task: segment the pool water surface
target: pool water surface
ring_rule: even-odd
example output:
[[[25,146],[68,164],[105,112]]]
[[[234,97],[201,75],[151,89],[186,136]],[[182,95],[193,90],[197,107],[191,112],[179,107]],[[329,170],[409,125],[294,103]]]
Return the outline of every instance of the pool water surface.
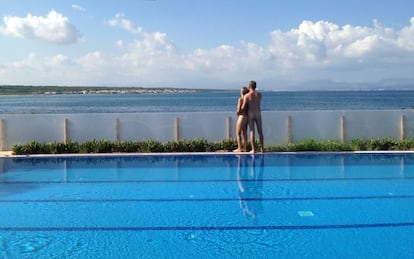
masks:
[[[280,154],[271,153],[262,155],[206,154],[96,156],[0,157],[0,254],[0,258],[250,258],[413,258],[414,248],[414,153],[316,153]]]

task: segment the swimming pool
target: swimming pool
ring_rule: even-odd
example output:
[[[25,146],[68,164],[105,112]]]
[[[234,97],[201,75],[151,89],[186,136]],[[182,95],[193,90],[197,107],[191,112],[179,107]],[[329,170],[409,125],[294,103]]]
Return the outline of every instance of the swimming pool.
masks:
[[[262,155],[204,154],[99,156],[10,157],[0,159],[0,258],[242,258],[413,258],[414,248],[414,153],[304,153],[300,154],[266,154]]]

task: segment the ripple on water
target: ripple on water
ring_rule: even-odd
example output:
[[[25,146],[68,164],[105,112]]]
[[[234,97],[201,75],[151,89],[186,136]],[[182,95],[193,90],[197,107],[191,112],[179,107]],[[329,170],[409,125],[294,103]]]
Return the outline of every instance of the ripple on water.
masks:
[[[0,237],[0,246],[1,250],[0,254],[0,258],[62,258],[75,257],[81,255],[88,243],[82,241],[75,235],[62,235],[62,233],[56,232],[39,233],[27,232],[3,232]]]

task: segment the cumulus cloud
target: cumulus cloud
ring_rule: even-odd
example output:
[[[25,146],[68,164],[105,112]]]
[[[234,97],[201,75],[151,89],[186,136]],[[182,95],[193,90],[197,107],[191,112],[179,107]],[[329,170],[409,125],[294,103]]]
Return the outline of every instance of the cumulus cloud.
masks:
[[[5,16],[3,19],[5,25],[0,27],[0,33],[32,40],[37,40],[59,44],[72,44],[78,42],[82,37],[81,35],[74,25],[70,23],[69,19],[60,13],[52,9],[46,16],[36,16],[29,14],[25,17],[9,16]]]
[[[109,63],[106,56],[102,53],[98,51],[93,51],[77,57],[72,57],[62,54],[51,56],[42,57],[34,53],[30,53],[22,59],[5,65],[2,70],[0,65],[0,75],[5,82],[10,81],[14,78],[14,84],[35,84],[74,85],[89,85],[104,84],[104,82],[115,82],[121,78],[114,79],[115,66]],[[16,72],[25,76],[20,76],[16,78]]]
[[[179,52],[173,41],[169,39],[166,33],[160,32],[145,32],[142,28],[137,26],[130,20],[126,18],[124,14],[117,13],[114,18],[106,22],[107,25],[125,30],[136,36],[136,37],[133,41],[128,43],[122,40],[115,41],[115,44],[118,48],[123,50],[123,52],[120,56],[114,57],[113,63],[117,64],[117,67],[122,67],[124,76],[128,72],[132,75],[146,75],[153,74],[153,71],[164,71],[164,73],[172,74],[176,68],[182,69],[182,67],[177,65],[182,63],[184,58]]]
[[[126,19],[124,14],[122,13],[117,13],[111,20],[107,21],[107,24],[112,27],[119,27],[129,32],[137,34],[142,32],[142,28],[135,25],[134,24],[134,23],[127,19]]]
[[[400,31],[398,33],[398,45],[402,48],[406,49],[410,51],[414,51],[414,17],[412,17],[410,21],[410,26],[408,26],[404,28]]]
[[[304,80],[326,78],[337,80],[354,81],[369,81],[378,80],[385,77],[411,77],[406,68],[399,71],[398,63],[413,67],[414,62],[409,60],[414,58],[414,39],[412,32],[414,27],[412,18],[411,25],[401,29],[389,28],[382,25],[376,20],[371,27],[365,26],[339,25],[324,21],[304,21],[296,28],[286,32],[282,32],[278,30],[271,32],[272,41],[266,50],[270,52],[274,60],[273,67],[274,71],[281,71]]]
[[[54,67],[59,66],[68,66],[73,65],[73,63],[71,59],[67,56],[62,54],[58,54],[50,58],[46,58],[44,64],[45,62],[45,65]]]
[[[55,80],[64,80],[73,84],[130,84],[162,86],[168,83],[169,86],[183,86],[182,82],[191,82],[186,86],[195,87],[202,85],[207,86],[217,83],[229,83],[243,81],[255,78],[271,82],[282,81],[299,81],[328,79],[340,81],[378,81],[385,78],[411,77],[414,66],[414,16],[406,27],[400,28],[389,28],[376,21],[370,26],[339,25],[328,21],[303,21],[297,27],[287,31],[275,30],[269,33],[269,43],[265,45],[243,41],[235,45],[220,45],[209,49],[198,48],[183,54],[165,32],[147,32],[129,20],[122,14],[118,14],[113,18],[105,23],[110,26],[128,31],[134,36],[133,40],[120,39],[115,42],[119,52],[113,53],[98,51],[92,51],[78,57],[69,57],[63,54],[43,59],[31,54],[23,60],[15,63],[14,68],[2,63],[2,77],[20,70],[37,79],[40,71],[48,71],[46,75]],[[32,67],[34,72],[30,72]]]
[[[294,62],[306,62],[305,64],[313,65],[317,64],[330,63],[337,59],[356,58],[363,58],[369,53],[377,50],[381,45],[385,43],[389,35],[383,33],[375,28],[363,27],[355,27],[350,25],[346,25],[342,27],[332,23],[323,21],[314,22],[308,21],[303,21],[297,29],[293,29],[288,32],[274,31],[271,33],[272,43],[269,48],[276,57]]]

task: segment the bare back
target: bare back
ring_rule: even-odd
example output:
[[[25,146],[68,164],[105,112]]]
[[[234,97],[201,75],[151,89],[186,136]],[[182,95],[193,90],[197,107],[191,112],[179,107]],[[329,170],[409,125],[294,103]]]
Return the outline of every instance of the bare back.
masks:
[[[255,91],[250,91],[244,98],[244,102],[242,108],[246,108],[249,120],[249,126],[253,127],[252,123],[253,124],[256,122],[257,125],[259,119],[261,123],[261,101],[262,97],[261,93],[254,90]]]
[[[245,100],[247,103],[247,110],[249,115],[251,113],[252,115],[259,114],[260,114],[261,110],[261,101],[262,97],[260,92],[255,91],[251,91],[246,95]]]

